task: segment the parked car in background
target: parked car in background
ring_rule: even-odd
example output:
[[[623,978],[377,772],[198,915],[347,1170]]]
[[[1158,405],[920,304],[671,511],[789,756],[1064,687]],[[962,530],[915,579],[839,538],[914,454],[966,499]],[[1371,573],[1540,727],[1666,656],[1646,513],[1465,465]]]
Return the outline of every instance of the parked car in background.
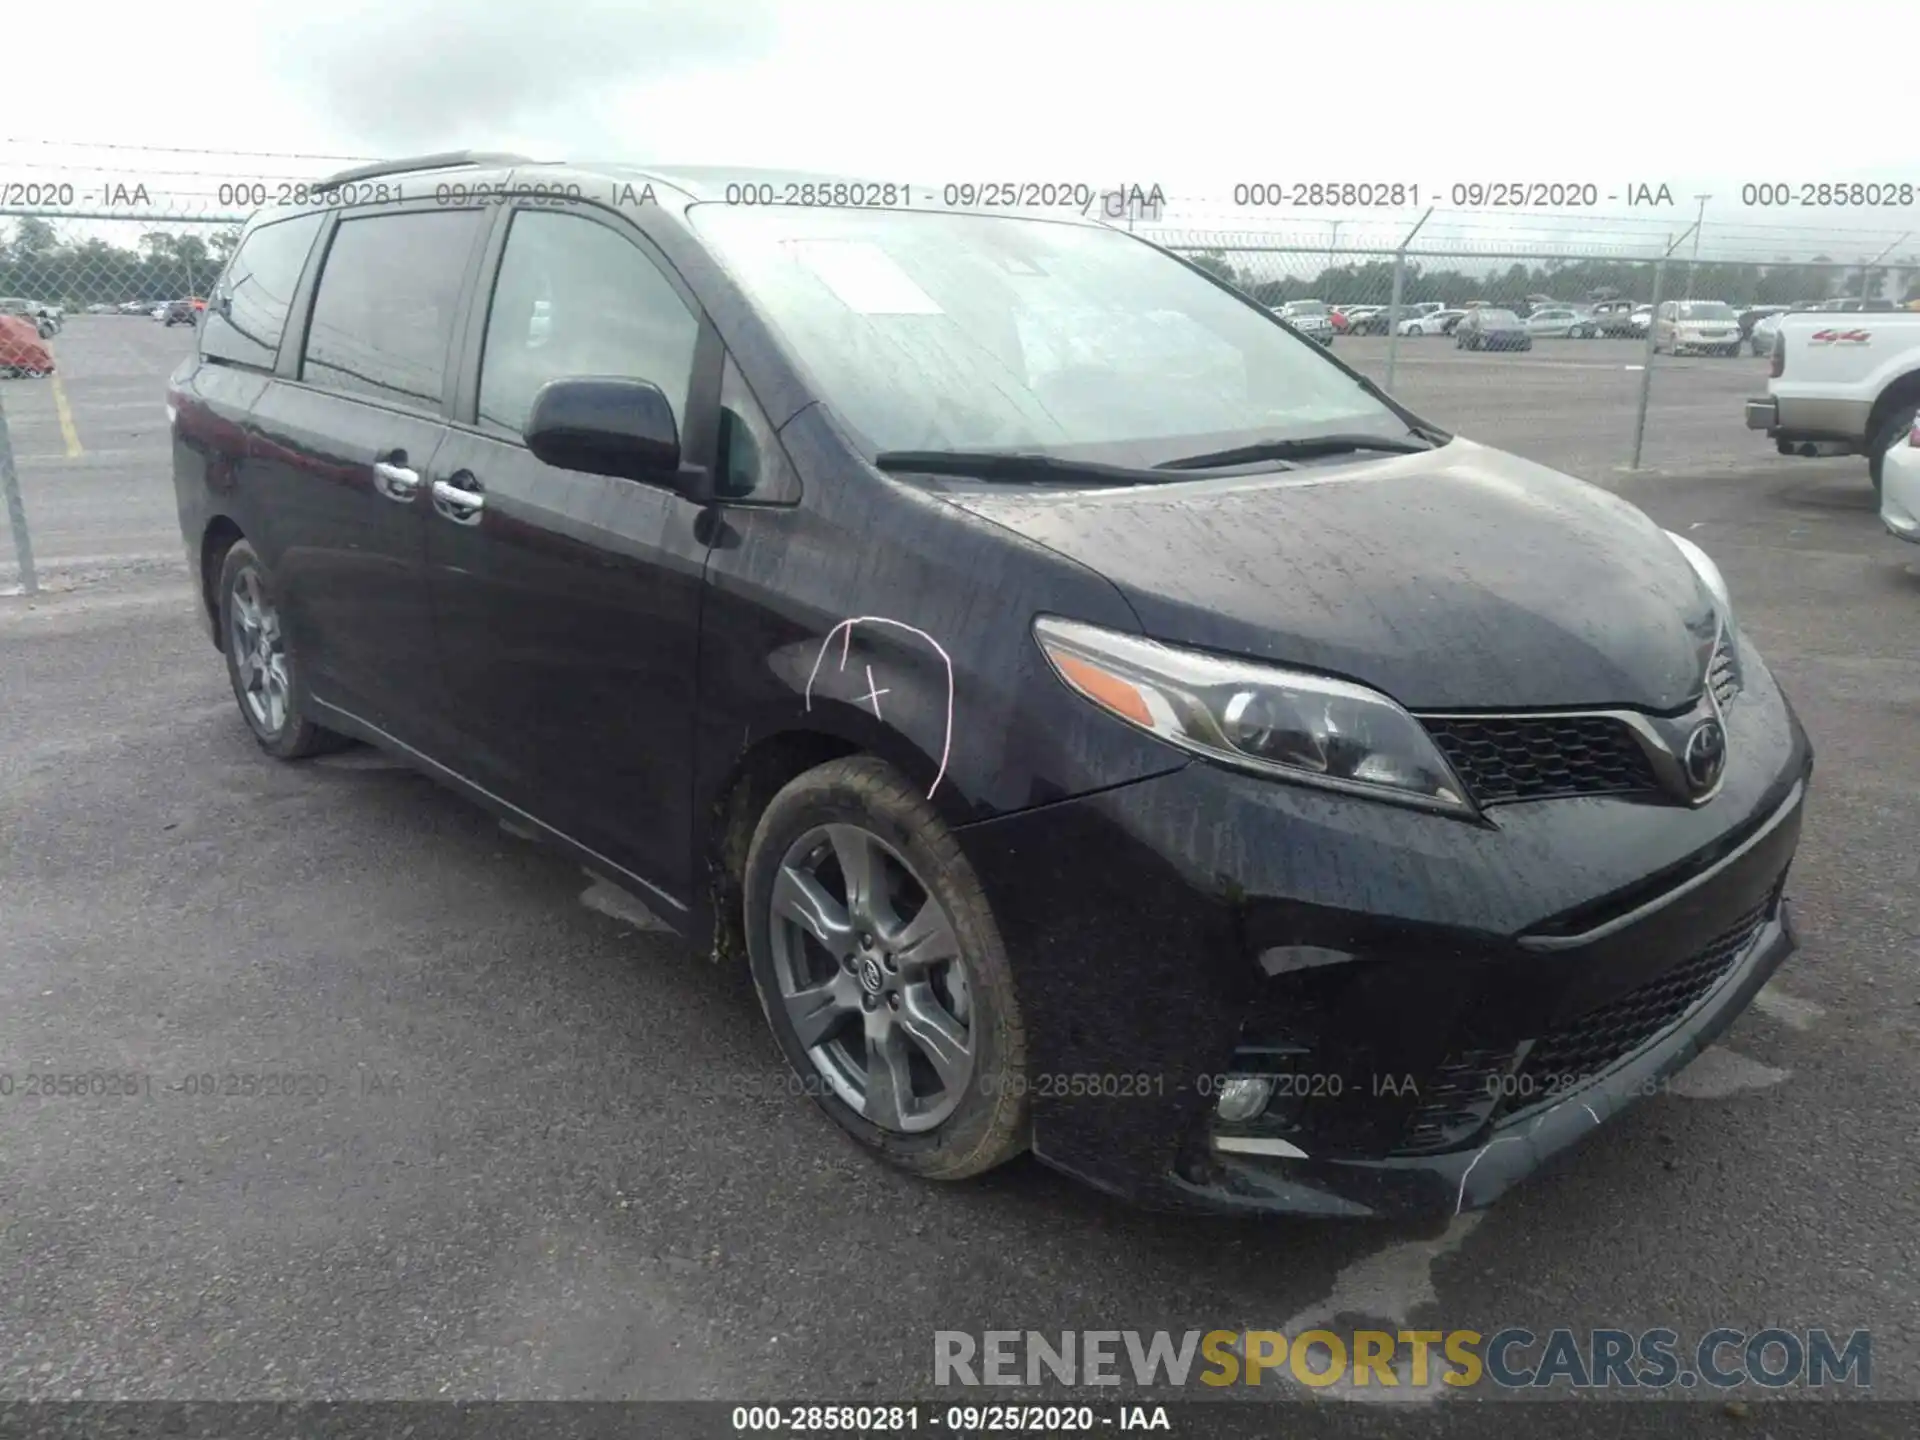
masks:
[[[1604,338],[1633,338],[1637,333],[1633,321],[1636,303],[1626,299],[1613,299],[1593,302],[1586,308],[1597,327],[1599,335]]]
[[[55,373],[55,363],[32,316],[15,313],[0,313],[0,378],[41,378]]]
[[[1910,543],[1920,544],[1920,416],[1917,416],[1906,437],[1890,448],[1883,461],[1880,514],[1884,528],[1891,534]]]
[[[1524,324],[1528,334],[1537,337],[1597,338],[1600,333],[1599,323],[1591,317],[1573,308],[1542,308],[1525,317]]]
[[[1467,312],[1453,309],[1438,309],[1401,321],[1400,332],[1403,336],[1443,336],[1452,332],[1453,328]]]
[[[1764,316],[1755,321],[1747,338],[1747,344],[1751,354],[1757,357],[1770,354],[1774,336],[1783,318],[1794,311],[1782,310],[1775,313]]]
[[[1457,348],[1472,350],[1531,350],[1532,340],[1525,322],[1512,310],[1490,306],[1483,306],[1467,311],[1453,331]]]
[[[151,318],[157,321],[165,321],[168,315],[171,302],[159,302],[149,308],[148,313]]]
[[[1383,336],[1389,334],[1394,317],[1390,306],[1367,307],[1369,312],[1364,318],[1352,322],[1350,332],[1355,335],[1374,335]],[[1445,307],[1436,302],[1402,303],[1399,311],[1400,333],[1407,334],[1407,322],[1438,312]]]
[[[113,304],[95,303],[85,307],[85,313],[91,315],[111,315],[116,313],[116,308]]]
[[[1276,313],[1303,334],[1325,345],[1332,345],[1335,332],[1327,305],[1317,300],[1303,300],[1283,303]]]
[[[1789,305],[1754,305],[1742,308],[1736,306],[1738,326],[1743,343],[1750,340],[1755,326],[1761,321],[1775,315],[1790,311],[1793,307]]]
[[[1741,345],[1737,316],[1731,307],[1722,301],[1682,300],[1662,302],[1653,325],[1652,345],[1655,353],[1665,352],[1678,356],[1689,352],[1730,357],[1738,355]]]
[[[24,318],[34,325],[40,339],[50,338],[62,328],[65,316],[64,308],[23,297],[0,297],[0,314],[8,314]]]
[[[152,302],[136,300],[122,303],[116,307],[116,312],[121,315],[146,315],[150,313],[152,308]]]
[[[1782,455],[1865,454],[1874,490],[1881,490],[1886,456],[1905,438],[1920,407],[1920,313],[1896,311],[1840,318],[1833,312],[1805,312],[1777,317],[1766,398],[1746,401],[1746,426],[1766,432]]]
[[[163,320],[167,327],[182,323],[192,326],[198,321],[200,310],[193,299],[182,299],[170,302],[166,305]]]

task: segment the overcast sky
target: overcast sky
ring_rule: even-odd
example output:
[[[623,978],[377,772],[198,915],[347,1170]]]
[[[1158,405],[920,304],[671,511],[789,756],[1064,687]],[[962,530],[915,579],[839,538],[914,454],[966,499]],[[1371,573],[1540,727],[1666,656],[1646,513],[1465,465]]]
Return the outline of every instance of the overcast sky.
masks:
[[[1542,3],[1338,4],[1042,0],[338,0],[316,6],[258,0],[104,9],[18,2],[6,19],[8,54],[39,58],[8,67],[9,117],[0,124],[0,181],[46,181],[77,161],[154,189],[195,196],[238,174],[317,175],[328,163],[75,148],[115,144],[351,156],[499,147],[540,155],[793,167],[914,180],[1024,179],[1162,184],[1178,222],[1212,229],[1271,223],[1230,205],[1233,184],[1252,180],[1406,181],[1447,207],[1452,183],[1479,180],[1596,182],[1603,197],[1641,183],[1672,188],[1674,207],[1626,212],[1624,231],[1649,237],[1685,229],[1706,192],[1709,241],[1781,251],[1838,230],[1856,249],[1920,226],[1920,207],[1848,216],[1828,210],[1742,208],[1741,182],[1866,178],[1920,181],[1909,86],[1868,75],[1876,45],[1905,40],[1891,8],[1840,2],[1786,12],[1707,2],[1568,7]],[[1821,59],[1795,60],[1768,14],[1789,14],[1794,46],[1828,37]],[[1395,231],[1412,217],[1348,215],[1346,235]],[[1336,214],[1286,212],[1291,230],[1326,231]]]

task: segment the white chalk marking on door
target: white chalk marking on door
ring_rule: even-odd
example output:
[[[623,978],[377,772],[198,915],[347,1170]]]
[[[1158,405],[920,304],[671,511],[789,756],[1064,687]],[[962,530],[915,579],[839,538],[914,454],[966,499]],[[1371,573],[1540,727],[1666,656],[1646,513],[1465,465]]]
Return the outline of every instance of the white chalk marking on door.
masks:
[[[921,638],[940,656],[946,672],[945,730],[938,770],[926,796],[930,800],[944,777],[950,758],[954,709],[954,671],[950,655],[931,635],[917,627],[887,617],[861,616],[841,620],[824,638],[805,686],[804,696],[805,708],[810,714],[813,688],[835,635],[842,639],[842,650],[839,669],[844,672],[850,656],[851,636],[854,628],[863,624],[890,626]],[[872,676],[869,668],[868,677],[871,689]],[[880,694],[891,692],[881,689]]]
[[[890,693],[889,689],[877,689],[871,666],[864,666],[869,688],[868,693],[860,698],[865,701],[871,702],[876,719],[882,719],[881,711],[878,702],[878,696]]]

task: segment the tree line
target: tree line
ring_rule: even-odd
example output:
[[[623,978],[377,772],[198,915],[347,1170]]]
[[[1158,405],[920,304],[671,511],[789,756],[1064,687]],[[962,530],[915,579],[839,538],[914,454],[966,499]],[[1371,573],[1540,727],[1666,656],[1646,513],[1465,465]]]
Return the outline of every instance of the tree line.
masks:
[[[1402,279],[1403,303],[1438,302],[1454,308],[1473,300],[1520,308],[1528,295],[1546,295],[1569,303],[1619,299],[1651,301],[1655,267],[1652,263],[1608,259],[1554,260],[1474,271],[1409,256]],[[1817,258],[1804,264],[1785,260],[1767,263],[1668,261],[1662,289],[1663,298],[1693,297],[1724,301],[1734,306],[1807,303],[1863,294],[1896,302],[1920,299],[1920,269],[1864,271]],[[1360,262],[1320,263],[1314,274],[1302,273],[1315,258],[1295,253],[1182,250],[1187,260],[1227,281],[1258,302],[1273,307],[1293,300],[1316,299],[1331,304],[1387,303],[1392,296],[1394,267],[1389,257]]]
[[[150,303],[208,294],[239,237],[237,228],[209,228],[197,234],[155,230],[142,233],[133,249],[96,236],[78,241],[64,240],[49,222],[32,216],[18,220],[12,238],[0,243],[0,293],[59,305],[70,311],[93,304]]]
[[[207,294],[238,239],[236,227],[209,227],[193,232],[146,231],[131,248],[97,236],[67,241],[44,218],[19,219],[11,240],[0,240],[0,295],[21,296],[74,309],[92,304],[160,301]],[[1654,269],[1650,262],[1609,259],[1550,260],[1473,270],[1468,257],[1408,258],[1403,279],[1404,303],[1433,302],[1456,306],[1475,300],[1518,306],[1535,293],[1574,302],[1608,298],[1650,301]],[[1920,267],[1867,271],[1815,257],[1814,262],[1668,262],[1663,294],[1674,299],[1689,294],[1739,305],[1813,303],[1849,294],[1903,301],[1920,299]],[[1393,264],[1386,256],[1342,260],[1289,252],[1184,250],[1180,253],[1267,306],[1310,297],[1332,304],[1385,303],[1392,295]]]

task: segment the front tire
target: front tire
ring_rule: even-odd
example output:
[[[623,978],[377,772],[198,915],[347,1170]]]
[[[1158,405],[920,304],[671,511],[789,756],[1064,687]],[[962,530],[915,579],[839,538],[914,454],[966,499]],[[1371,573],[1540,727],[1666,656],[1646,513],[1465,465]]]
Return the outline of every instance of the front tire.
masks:
[[[290,761],[343,748],[349,741],[315,724],[303,714],[293,657],[289,651],[272,578],[252,545],[239,539],[226,551],[218,584],[221,632],[230,683],[242,715],[262,749],[275,758]]]
[[[901,1169],[934,1180],[960,1180],[994,1169],[1027,1149],[1026,1040],[1011,970],[995,920],[972,868],[930,802],[897,771],[874,757],[856,756],[827,763],[794,779],[773,798],[755,830],[744,877],[744,917],[753,982],[780,1049],[824,1110],[852,1137]]]

